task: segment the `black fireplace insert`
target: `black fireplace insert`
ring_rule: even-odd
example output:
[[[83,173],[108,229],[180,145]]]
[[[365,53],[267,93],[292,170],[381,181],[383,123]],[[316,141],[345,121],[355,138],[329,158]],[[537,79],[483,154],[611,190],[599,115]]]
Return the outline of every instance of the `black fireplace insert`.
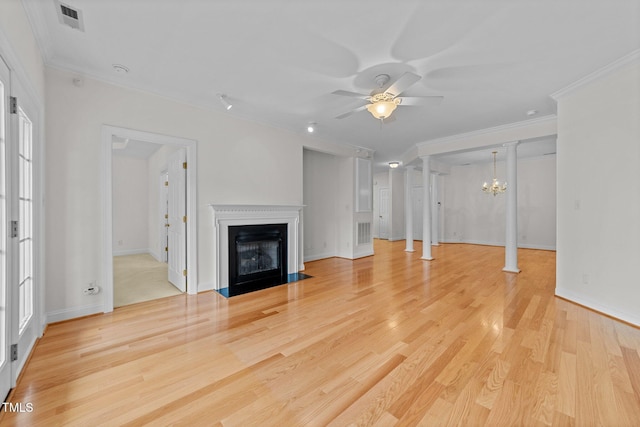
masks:
[[[229,291],[233,294],[243,293],[287,282],[288,277],[287,224],[261,224],[256,225],[228,226],[229,258]]]

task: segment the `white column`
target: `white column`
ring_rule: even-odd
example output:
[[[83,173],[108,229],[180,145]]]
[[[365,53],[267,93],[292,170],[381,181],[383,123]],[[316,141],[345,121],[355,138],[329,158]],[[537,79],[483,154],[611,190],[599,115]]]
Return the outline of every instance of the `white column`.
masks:
[[[431,179],[430,162],[430,157],[429,155],[421,157],[423,164],[423,241],[423,254],[421,258],[424,260],[433,260],[431,252],[431,203],[431,187],[430,183]]]
[[[518,141],[503,144],[507,147],[507,154],[506,165],[507,173],[506,180],[507,184],[506,197],[506,222],[505,245],[505,266],[502,271],[509,272],[519,273],[517,258],[517,160],[517,147]]]
[[[439,236],[438,238],[439,225],[438,195],[439,178],[439,174],[435,173],[432,173],[432,195],[432,209],[431,213],[432,221],[432,232],[431,230],[432,244],[434,246],[439,246]]]
[[[413,200],[412,196],[413,178],[413,174],[414,166],[406,166],[405,173],[405,232],[406,246],[405,251],[410,252],[414,252],[413,241]]]

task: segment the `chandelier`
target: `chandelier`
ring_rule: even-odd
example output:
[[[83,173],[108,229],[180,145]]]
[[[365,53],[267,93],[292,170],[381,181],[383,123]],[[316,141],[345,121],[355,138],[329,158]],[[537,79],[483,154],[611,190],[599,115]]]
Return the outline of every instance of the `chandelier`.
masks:
[[[507,188],[507,183],[502,184],[497,180],[496,175],[496,157],[497,151],[493,151],[493,172],[494,170],[492,184],[490,185],[485,181],[482,187],[482,191],[489,194],[490,193],[495,196],[499,193],[504,193]]]

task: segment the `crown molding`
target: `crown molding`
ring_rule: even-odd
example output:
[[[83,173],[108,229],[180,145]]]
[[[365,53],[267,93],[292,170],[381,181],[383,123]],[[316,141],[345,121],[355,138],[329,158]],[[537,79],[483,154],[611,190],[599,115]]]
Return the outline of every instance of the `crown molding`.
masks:
[[[561,98],[571,93],[579,88],[609,75],[625,66],[636,62],[640,62],[640,48],[630,53],[600,69],[590,74],[551,94],[550,97],[556,101]]]
[[[450,143],[450,142],[473,138],[493,133],[515,130],[528,127],[532,125],[542,124],[545,123],[557,121],[557,116],[554,114],[526,120],[518,122],[506,124],[455,135],[424,141],[416,144],[418,148],[431,145]]]

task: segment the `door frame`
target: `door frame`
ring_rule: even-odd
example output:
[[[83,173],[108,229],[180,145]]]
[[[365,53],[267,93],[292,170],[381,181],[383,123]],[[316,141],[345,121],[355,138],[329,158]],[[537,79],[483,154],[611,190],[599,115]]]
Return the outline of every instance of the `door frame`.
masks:
[[[163,145],[168,144],[185,148],[187,153],[187,238],[187,294],[197,294],[198,275],[197,262],[198,257],[197,244],[197,141],[189,139],[136,130],[108,125],[103,125],[101,139],[102,148],[101,165],[102,172],[101,187],[101,197],[103,210],[102,233],[103,239],[102,264],[103,268],[102,277],[104,313],[112,312],[114,307],[113,256],[113,247],[112,236],[113,232],[112,167],[112,142],[114,136],[149,142]]]

